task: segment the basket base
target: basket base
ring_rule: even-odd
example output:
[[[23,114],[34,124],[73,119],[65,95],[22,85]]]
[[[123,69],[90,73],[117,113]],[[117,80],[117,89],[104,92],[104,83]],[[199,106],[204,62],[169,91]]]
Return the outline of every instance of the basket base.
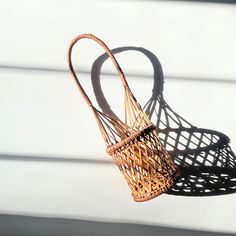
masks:
[[[151,192],[146,193],[140,196],[136,196],[132,194],[134,201],[138,202],[142,202],[150,200],[162,194],[163,193],[168,192],[169,190],[174,184],[177,181],[180,174],[179,170],[177,170],[172,177],[171,177],[166,181],[167,183],[163,186],[162,187]]]

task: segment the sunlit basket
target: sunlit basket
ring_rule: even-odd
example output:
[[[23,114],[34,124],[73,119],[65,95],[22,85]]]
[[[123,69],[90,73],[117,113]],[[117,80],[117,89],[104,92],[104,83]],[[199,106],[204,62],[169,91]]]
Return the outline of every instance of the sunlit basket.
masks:
[[[214,130],[199,128],[193,125],[174,111],[166,102],[163,95],[163,91],[164,77],[161,64],[157,57],[151,52],[144,48],[140,47],[129,46],[112,49],[112,53],[114,54],[126,51],[135,51],[143,53],[151,62],[154,70],[154,82],[151,97],[143,108],[149,118],[155,125],[159,137],[164,147],[168,152],[181,173],[180,177],[167,193],[170,194],[186,196],[208,196],[232,193],[236,192],[236,157],[230,146],[230,139],[224,134]],[[100,82],[100,74],[103,64],[109,57],[105,52],[94,61],[92,68],[92,83],[96,98],[99,105],[103,112],[109,113],[115,115],[103,94]]]
[[[112,156],[115,162],[124,176],[131,190],[134,201],[145,201],[153,198],[169,190],[179,175],[178,171],[172,160],[160,141],[153,125],[141,107],[137,102],[130,89],[125,78],[124,74],[114,56],[107,46],[98,38],[90,34],[83,34],[76,37],[71,41],[68,52],[68,60],[70,71],[77,85],[85,100],[95,115],[99,128],[107,146],[107,153]],[[71,59],[73,46],[81,39],[85,38],[90,39],[101,45],[114,63],[119,74],[124,88],[125,102],[125,118],[123,123],[120,119],[115,119],[107,114],[102,112],[95,108],[82,87],[74,70]]]

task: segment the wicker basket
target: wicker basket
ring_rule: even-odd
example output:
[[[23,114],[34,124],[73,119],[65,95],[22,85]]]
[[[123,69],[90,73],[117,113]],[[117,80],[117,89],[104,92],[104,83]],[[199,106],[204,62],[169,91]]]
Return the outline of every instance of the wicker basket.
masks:
[[[76,37],[71,41],[68,52],[68,62],[70,71],[77,85],[85,100],[95,115],[99,128],[107,146],[107,153],[112,156],[113,159],[124,176],[130,188],[134,201],[145,201],[153,198],[169,190],[174,183],[179,174],[177,169],[166,150],[162,145],[156,133],[155,128],[141,107],[137,102],[130,89],[125,78],[124,74],[114,56],[107,46],[98,38],[90,34],[83,34]],[[82,87],[74,70],[71,59],[72,49],[76,42],[84,38],[93,40],[103,47],[115,65],[120,77],[124,88],[125,102],[125,117],[124,122],[118,119],[115,119],[95,108]]]
[[[230,146],[230,139],[223,133],[208,129],[198,128],[176,113],[166,102],[163,95],[163,89],[164,77],[161,64],[157,57],[151,52],[144,48],[140,47],[129,46],[112,49],[112,53],[115,54],[126,51],[134,51],[143,53],[151,62],[154,70],[153,74],[154,78],[153,92],[149,100],[143,108],[149,118],[155,124],[158,135],[165,149],[167,150],[175,164],[179,168],[181,175],[168,192],[168,194],[187,196],[209,196],[236,192],[236,157]],[[103,63],[109,58],[105,52],[94,61],[92,68],[92,83],[96,98],[99,105],[103,112],[109,113],[115,116],[110,108],[109,104],[103,94],[100,82],[100,74]]]

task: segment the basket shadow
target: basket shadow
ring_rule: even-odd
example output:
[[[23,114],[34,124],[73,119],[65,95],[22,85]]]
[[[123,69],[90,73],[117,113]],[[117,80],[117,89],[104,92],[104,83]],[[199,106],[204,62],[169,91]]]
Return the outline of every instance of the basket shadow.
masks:
[[[231,140],[224,134],[213,130],[200,128],[196,127],[172,110],[165,100],[163,94],[163,88],[164,78],[161,65],[157,57],[151,52],[144,48],[131,46],[117,48],[112,50],[113,54],[120,53],[126,51],[135,51],[143,53],[149,59],[153,66],[154,74],[153,88],[151,97],[143,108],[155,125],[161,141],[175,163],[181,171],[181,176],[168,192],[168,194],[184,196],[212,196],[232,193],[236,192],[236,157],[229,144]],[[103,64],[108,58],[106,53],[100,56],[94,61],[91,72],[91,77],[94,93],[97,101],[102,111],[115,119],[119,119],[110,107],[102,91],[100,80],[101,69]]]

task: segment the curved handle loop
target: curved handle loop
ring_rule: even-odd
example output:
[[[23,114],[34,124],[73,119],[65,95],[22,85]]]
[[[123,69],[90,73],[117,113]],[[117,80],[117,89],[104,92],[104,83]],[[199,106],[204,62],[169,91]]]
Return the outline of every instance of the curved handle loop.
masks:
[[[86,38],[86,39],[90,39],[96,42],[104,48],[106,52],[113,62],[121,79],[123,86],[128,88],[129,89],[128,85],[123,72],[118,63],[116,59],[111,51],[102,40],[91,34],[82,34],[77,36],[70,42],[70,43],[68,51],[67,58],[69,66],[70,71],[75,81],[79,88],[79,89],[88,105],[91,107],[93,107],[93,105],[91,101],[81,85],[76,74],[75,70],[74,70],[71,57],[72,53],[73,46],[81,39]]]

